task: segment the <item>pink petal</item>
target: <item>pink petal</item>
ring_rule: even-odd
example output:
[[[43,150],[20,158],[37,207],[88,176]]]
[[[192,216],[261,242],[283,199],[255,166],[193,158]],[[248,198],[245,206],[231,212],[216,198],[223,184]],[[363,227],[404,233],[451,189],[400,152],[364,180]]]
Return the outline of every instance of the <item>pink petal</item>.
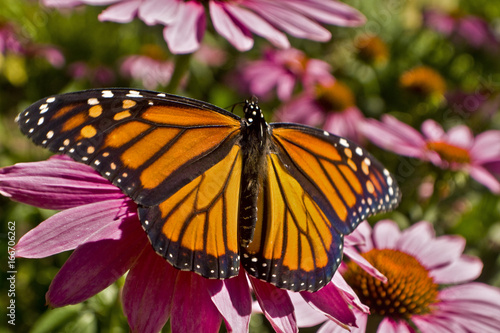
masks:
[[[447,132],[447,142],[453,145],[467,149],[470,149],[473,145],[474,141],[474,137],[469,127],[464,125],[460,125],[452,128]]]
[[[344,254],[347,256],[359,266],[364,270],[375,278],[383,282],[387,282],[387,278],[374,267],[363,257],[354,249],[349,247],[350,248],[346,247],[344,249]]]
[[[170,315],[176,280],[177,276],[180,271],[174,268],[169,264],[149,246],[146,246],[137,260],[130,269],[123,288],[122,297],[123,308],[132,332],[159,332],[166,323]]]
[[[400,230],[396,223],[390,220],[381,220],[374,225],[373,232],[373,240],[375,248],[382,249],[395,249],[397,245],[396,245],[398,241],[401,236]]]
[[[351,307],[351,309],[356,316],[357,317],[356,313],[360,311],[365,313],[369,313],[369,307],[363,304],[357,295],[351,287],[345,280],[341,274],[337,271],[332,278],[331,282],[342,294],[344,298]]]
[[[119,278],[130,268],[144,248],[150,245],[145,233],[142,229],[138,220],[132,221],[126,220],[122,225],[115,238],[95,241],[78,246],[62,267],[53,280],[46,295],[47,303],[54,307],[58,307],[81,302],[103,290]]]
[[[204,34],[206,21],[205,16],[205,11],[203,5],[195,1],[190,1],[188,2],[184,2],[180,8],[175,21],[164,29],[164,38],[168,45],[171,52],[175,54],[190,53],[195,51],[199,48],[200,42]]]
[[[115,186],[95,172],[91,167],[74,161],[66,157],[54,156],[48,160],[40,162],[20,163],[0,169],[0,194],[9,197],[13,200],[42,208],[53,209],[65,209],[105,200],[125,197],[123,193]]]
[[[471,177],[475,179],[478,182],[484,185],[492,192],[498,194],[500,193],[500,183],[497,178],[490,173],[487,169],[479,165],[475,165],[468,168]]]
[[[146,24],[151,25],[158,23],[168,25],[175,21],[176,16],[177,16],[182,5],[182,1],[174,0],[145,0],[140,6],[138,13],[139,18],[145,22]]]
[[[394,152],[401,155],[416,157],[420,158],[424,156],[425,142],[421,134],[410,126],[409,126],[404,123],[399,121],[393,117],[385,115],[382,123],[372,119],[367,119],[361,124],[359,129],[363,135],[375,144],[383,148]]]
[[[265,316],[270,322],[276,332],[297,332],[298,330],[293,305],[287,293],[287,291],[279,289],[270,284],[251,277],[250,280],[252,284],[254,292],[261,308]]]
[[[111,21],[121,23],[127,23],[132,21],[136,15],[138,9],[142,1],[143,0],[130,0],[128,1],[124,1],[109,7],[100,13],[98,17],[100,21]]]
[[[199,332],[218,333],[223,318],[210,298],[209,289],[216,288],[217,284],[220,289],[222,282],[219,280],[210,280],[202,277],[192,272],[182,271],[178,273],[175,288],[175,294],[172,303],[171,320],[171,332]]]
[[[232,18],[225,10],[226,4],[210,1],[209,4],[210,13],[215,30],[222,36],[228,40],[238,51],[246,51],[252,48],[253,44],[253,39],[247,28],[240,22]]]
[[[357,10],[343,3],[336,1],[314,0],[305,1],[296,0],[292,1],[288,1],[288,5],[294,8],[299,12],[304,13],[309,17],[311,17],[318,21],[339,26],[360,26],[366,22],[366,18]]]
[[[445,265],[460,258],[464,250],[466,242],[464,238],[459,236],[442,236],[427,242],[417,250],[418,254],[417,258],[426,267],[431,269]]]
[[[422,332],[437,333],[448,333],[467,332],[462,329],[459,324],[448,317],[444,318],[436,316],[432,314],[421,316],[415,316],[411,319],[415,324]]]
[[[300,292],[305,301],[331,319],[342,325],[353,326],[356,319],[342,295],[333,283],[329,283],[319,291],[314,293],[306,292]]]
[[[212,300],[215,305],[224,318],[228,330],[232,332],[247,332],[249,328],[250,318],[252,311],[252,301],[249,284],[245,272],[241,268],[239,276],[229,279],[223,280],[221,288],[209,288],[209,292]]]
[[[360,223],[353,233],[345,237],[345,247],[349,246],[352,239],[351,237],[355,237],[355,239],[365,240],[364,241],[356,244],[359,248],[362,253],[367,252],[371,250],[375,247],[373,243],[372,234],[372,229],[369,223],[366,220]]]
[[[425,136],[428,141],[438,141],[443,140],[446,135],[446,134],[440,124],[439,125],[436,121],[428,119],[430,120],[428,120],[424,121],[421,127],[422,132]]]
[[[426,247],[429,242],[433,241],[435,234],[433,227],[429,222],[425,221],[421,221],[402,231],[401,236],[397,242],[396,247],[398,249],[414,256],[418,259],[422,249]]]
[[[310,327],[318,325],[324,322],[328,319],[322,312],[318,311],[306,302],[300,293],[294,292],[289,292],[288,294],[293,304],[297,321],[297,325],[300,327]]]
[[[481,283],[476,283],[474,282],[446,288],[440,291],[439,298],[443,301],[450,303],[462,302],[471,304],[486,306],[483,311],[487,311],[488,306],[491,311],[495,311],[492,313],[497,313],[500,309],[500,289]]]
[[[273,1],[261,1],[259,2],[245,2],[245,6],[257,12],[271,24],[285,31],[293,36],[300,38],[305,38],[317,41],[328,41],[331,37],[330,32],[312,20],[308,18],[301,13],[295,11],[277,2]]]
[[[491,131],[486,131],[476,136],[473,147],[471,149],[470,153],[474,162],[479,163],[483,163],[492,161],[496,161],[500,160],[500,131],[496,130],[489,130]]]
[[[244,25],[250,30],[256,34],[270,41],[271,43],[280,48],[289,48],[290,44],[285,34],[275,28],[265,20],[259,16],[254,13],[239,6],[234,5],[229,2],[225,4],[225,9],[236,19],[242,24],[244,21]]]
[[[470,256],[462,255],[461,257],[450,264],[440,268],[433,269],[430,273],[436,283],[441,284],[455,284],[467,282],[476,279],[481,273],[483,266],[482,261],[478,258]]]
[[[121,235],[122,224],[130,223],[140,225],[136,212],[136,205],[130,200],[126,200],[116,199],[81,206],[66,210],[54,215],[30,231],[21,238],[16,246],[16,256],[28,258],[42,258],[73,249],[82,244],[108,239],[118,240]]]
[[[389,317],[385,317],[380,323],[377,332],[384,333],[414,333],[414,330],[410,327],[408,325],[404,320],[400,320],[396,321]]]

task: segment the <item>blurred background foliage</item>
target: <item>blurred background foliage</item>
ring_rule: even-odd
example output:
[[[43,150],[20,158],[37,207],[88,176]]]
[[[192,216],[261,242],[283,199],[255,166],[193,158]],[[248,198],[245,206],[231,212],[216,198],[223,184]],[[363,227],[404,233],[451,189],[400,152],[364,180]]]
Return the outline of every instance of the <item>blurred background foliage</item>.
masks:
[[[378,118],[386,112],[418,129],[425,119],[434,119],[446,129],[458,124],[467,124],[475,134],[491,129],[500,129],[500,69],[498,40],[500,35],[500,2],[484,0],[443,0],[437,9],[457,19],[472,14],[484,20],[494,37],[477,46],[457,34],[447,35],[425,24],[424,13],[435,3],[431,1],[376,0],[372,1],[344,0],[368,17],[367,25],[357,28],[328,27],[334,37],[327,44],[291,38],[292,45],[311,57],[321,59],[331,64],[334,76],[349,86],[354,93],[357,105],[366,117]],[[142,55],[173,64],[190,66],[176,91],[169,90],[168,82],[161,82],[153,88],[205,100],[222,107],[230,107],[248,97],[248,91],[242,89],[238,74],[244,63],[261,58],[263,49],[269,47],[267,41],[256,37],[256,47],[245,53],[238,52],[217,34],[207,32],[204,42],[217,57],[213,64],[203,60],[203,56],[175,56],[169,53],[159,26],[148,26],[137,20],[127,24],[99,22],[97,17],[102,8],[83,6],[68,10],[48,9],[35,0],[3,0],[0,6],[0,69],[0,168],[14,163],[46,159],[50,154],[46,150],[36,147],[20,133],[14,121],[15,116],[33,102],[48,95],[91,88],[114,87],[145,87],[143,78],[127,76],[121,68],[127,56]],[[372,219],[393,218],[404,228],[422,219],[432,222],[439,234],[459,234],[467,239],[467,253],[478,256],[484,261],[484,269],[480,281],[500,287],[500,198],[462,172],[443,170],[429,163],[393,154],[368,143],[369,150],[396,175],[403,192],[403,201],[398,210]],[[128,328],[119,301],[120,288],[124,278],[84,303],[59,309],[47,309],[44,296],[52,279],[69,255],[65,253],[39,260],[17,259],[16,332],[127,332]],[[3,277],[7,270],[7,221],[16,221],[16,239],[55,212],[18,204],[0,195],[0,265]],[[402,73],[419,65],[433,68],[445,84],[443,92],[435,78],[425,77],[432,93],[404,89],[401,82]],[[0,296],[0,332],[14,331],[5,325],[5,306],[7,302],[7,282],[4,276],[0,282],[2,289]],[[363,36],[379,36],[381,43],[364,52],[357,44]],[[276,97],[261,102],[269,120],[281,103]],[[269,330],[261,316],[252,319],[251,329],[255,332]],[[472,97],[467,105],[463,99],[452,103],[451,94],[467,94]],[[430,195],[421,195],[422,183],[432,188]]]

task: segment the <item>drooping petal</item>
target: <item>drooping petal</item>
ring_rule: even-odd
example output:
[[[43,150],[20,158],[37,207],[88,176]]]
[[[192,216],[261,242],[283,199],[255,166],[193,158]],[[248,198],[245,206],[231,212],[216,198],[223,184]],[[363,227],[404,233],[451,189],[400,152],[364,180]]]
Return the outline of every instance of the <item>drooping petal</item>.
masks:
[[[378,279],[383,282],[387,282],[387,278],[374,267],[363,257],[356,250],[351,248],[345,247],[344,250],[344,254],[347,256],[359,266],[364,270],[377,279]]]
[[[222,288],[222,281],[218,280],[210,280],[202,277],[193,272],[181,271],[178,274],[175,286],[175,292],[172,304],[171,319],[172,332],[197,332],[218,333],[222,320],[221,315],[212,301],[208,290],[215,288]]]
[[[265,20],[251,11],[247,10],[240,6],[233,5],[229,2],[225,4],[226,10],[239,21],[244,23],[247,28],[256,34],[269,40],[271,43],[280,48],[287,48],[291,46],[285,34],[275,28]]]
[[[324,314],[314,308],[304,300],[300,293],[294,292],[288,292],[289,296],[294,306],[297,322],[298,327],[310,327],[318,325],[324,322],[327,318]],[[336,327],[339,325],[335,323]]]
[[[122,276],[130,268],[144,248],[150,244],[137,218],[123,220],[115,237],[88,243],[79,246],[64,264],[53,280],[46,295],[47,303],[54,307],[58,307],[81,302],[98,293]]]
[[[434,278],[434,282],[441,284],[456,284],[461,283],[468,282],[477,278],[481,273],[483,266],[482,261],[478,258],[470,256],[462,255],[461,257],[450,264],[443,267],[437,268],[430,271],[429,275]]]
[[[98,17],[100,21],[111,21],[121,23],[128,23],[132,21],[136,15],[138,9],[141,4],[142,0],[131,0],[129,1],[124,1],[111,6],[106,9],[100,13]]]
[[[471,177],[473,178],[478,182],[484,185],[491,191],[494,193],[500,193],[500,183],[496,177],[491,174],[484,166],[474,165],[467,168],[469,172]]]
[[[176,20],[166,27],[165,27],[163,32],[165,41],[166,41],[172,53],[179,54],[195,52],[198,49],[205,30],[205,26],[206,20],[203,5],[195,1],[189,1],[182,4],[178,11]]]
[[[174,268],[163,258],[152,250],[151,246],[146,246],[138,259],[130,269],[123,288],[122,297],[123,308],[132,332],[159,332],[166,323],[170,314],[177,276],[180,271]]]
[[[346,327],[354,325],[356,319],[342,295],[333,283],[329,283],[319,291],[314,293],[306,292],[300,292],[302,296],[309,304],[323,313],[329,318]]]
[[[253,38],[247,27],[231,17],[225,10],[225,4],[212,1],[209,1],[209,7],[210,13],[214,27],[218,33],[229,41],[234,47],[240,51],[246,51],[252,48],[253,44]]]
[[[392,333],[414,333],[414,331],[404,320],[400,320],[396,321],[392,319],[389,317],[384,317],[380,323],[377,332]]]
[[[328,41],[331,37],[331,33],[317,23],[298,12],[280,3],[273,1],[260,1],[258,2],[246,2],[245,6],[253,10],[258,13],[270,23],[275,26],[278,27],[291,35],[300,38],[305,38],[323,42]]]
[[[294,307],[288,295],[287,291],[277,288],[270,284],[251,277],[250,279],[255,294],[262,311],[273,327],[278,332],[297,332],[298,330],[297,324],[294,312]]]
[[[357,10],[345,4],[338,1],[314,0],[305,1],[297,0],[288,1],[288,4],[299,12],[305,13],[309,17],[311,17],[318,21],[339,26],[360,26],[366,22],[366,18]]]
[[[233,332],[247,332],[249,328],[250,318],[252,311],[252,301],[249,284],[245,273],[241,268],[239,276],[229,279],[223,280],[221,285],[209,285],[209,292],[213,302],[223,317],[225,321],[227,329]]]
[[[146,24],[151,25],[158,23],[162,24],[167,25],[171,24],[175,19],[178,14],[180,9],[182,5],[182,1],[176,0],[147,0],[142,3],[138,11],[138,15]]]
[[[124,198],[124,194],[115,186],[99,175],[90,167],[81,163],[78,163],[67,157],[55,156],[45,161],[25,163],[20,163],[0,169],[0,194],[9,197],[13,200],[46,209],[64,209],[111,199]]]
[[[136,212],[136,204],[129,200],[116,199],[84,205],[66,210],[54,215],[30,231],[21,238],[16,246],[16,256],[28,258],[42,258],[73,249],[82,244],[108,239],[118,240],[121,234],[122,223],[139,223]]]

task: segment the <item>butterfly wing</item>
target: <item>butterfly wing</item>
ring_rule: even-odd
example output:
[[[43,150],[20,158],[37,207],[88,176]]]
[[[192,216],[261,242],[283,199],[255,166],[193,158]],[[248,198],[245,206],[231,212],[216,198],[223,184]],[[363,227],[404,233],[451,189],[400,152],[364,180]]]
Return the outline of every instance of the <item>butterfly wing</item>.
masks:
[[[237,214],[238,204],[228,204],[228,198],[238,198],[241,173],[240,140],[240,119],[233,114],[209,104],[182,97],[140,90],[109,89],[105,90],[91,90],[54,96],[39,101],[21,113],[17,119],[22,132],[36,143],[56,152],[66,154],[91,166],[118,187],[138,204],[140,219],[155,249],[177,268],[196,271],[207,277],[228,277],[237,274],[238,262]],[[201,265],[204,260],[211,263]]]
[[[296,291],[316,291],[330,281],[341,260],[343,248],[343,235],[348,234],[365,218],[375,213],[391,209],[399,202],[399,190],[392,177],[386,169],[362,148],[347,140],[317,129],[299,125],[271,123],[273,147],[267,157],[266,176],[259,206],[260,213],[255,230],[253,242],[243,250],[242,264],[251,275],[274,284],[278,287]]]

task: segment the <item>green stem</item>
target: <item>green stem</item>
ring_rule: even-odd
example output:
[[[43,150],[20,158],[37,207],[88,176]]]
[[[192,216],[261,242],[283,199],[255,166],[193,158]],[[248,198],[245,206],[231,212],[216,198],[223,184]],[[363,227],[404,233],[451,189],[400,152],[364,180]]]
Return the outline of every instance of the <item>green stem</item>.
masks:
[[[179,85],[186,72],[188,71],[191,57],[192,53],[187,54],[181,54],[175,56],[175,67],[171,79],[166,88],[166,92],[172,93],[176,93],[179,87]]]

